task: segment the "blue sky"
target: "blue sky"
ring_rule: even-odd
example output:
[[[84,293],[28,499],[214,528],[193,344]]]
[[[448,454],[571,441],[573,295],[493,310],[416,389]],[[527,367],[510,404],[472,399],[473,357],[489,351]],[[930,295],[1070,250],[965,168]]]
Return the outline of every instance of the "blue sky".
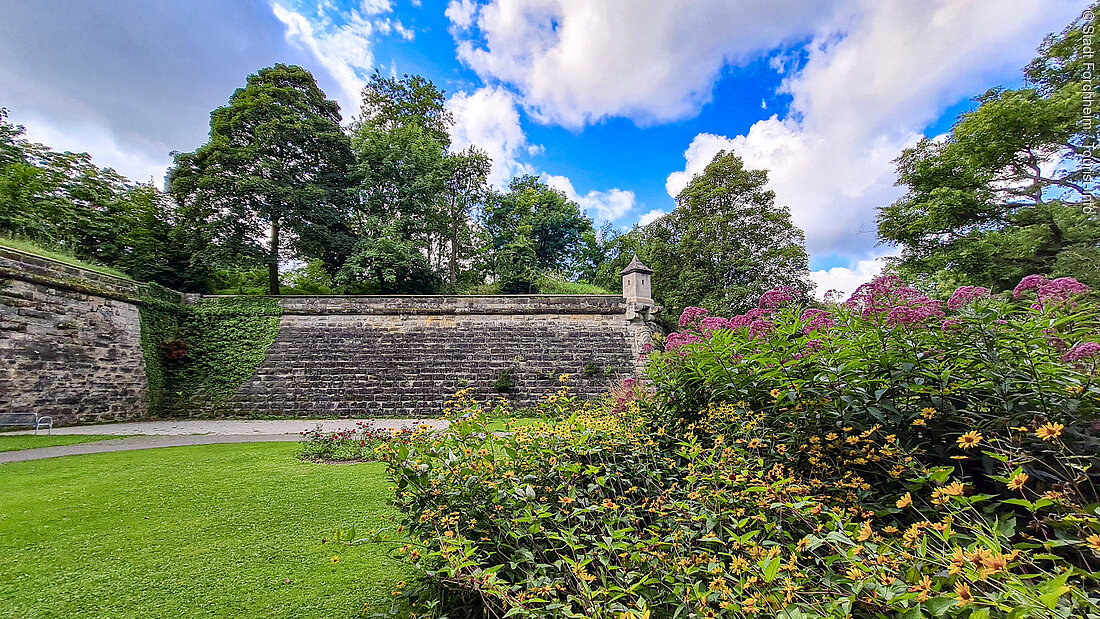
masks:
[[[502,186],[515,174],[536,173],[574,199],[596,220],[626,227],[673,210],[675,193],[721,149],[734,149],[753,167],[769,169],[772,189],[805,232],[819,294],[832,287],[847,292],[876,273],[890,248],[875,246],[874,209],[900,197],[892,160],[920,137],[941,135],[972,98],[993,86],[1018,84],[1021,70],[1045,35],[1070,23],[1087,3],[1063,0],[696,0],[688,3],[665,0],[447,0],[331,0],[47,1],[0,0],[0,103],[33,139],[61,149],[81,150],[134,179],[161,182],[172,151],[191,151],[206,140],[209,113],[258,69],[281,61],[309,67],[326,93],[341,103],[346,120],[358,112],[358,92],[370,72],[423,74],[445,90],[457,123],[452,134],[457,147],[475,144],[494,158],[493,180]]]

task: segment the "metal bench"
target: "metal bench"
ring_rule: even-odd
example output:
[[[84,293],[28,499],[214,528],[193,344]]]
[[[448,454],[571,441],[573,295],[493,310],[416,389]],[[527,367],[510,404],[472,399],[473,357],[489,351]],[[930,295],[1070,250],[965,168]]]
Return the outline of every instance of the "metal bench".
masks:
[[[41,429],[46,428],[51,434],[53,421],[51,416],[41,416],[36,413],[8,412],[0,412],[0,427],[8,426],[17,427],[33,427],[35,435]]]

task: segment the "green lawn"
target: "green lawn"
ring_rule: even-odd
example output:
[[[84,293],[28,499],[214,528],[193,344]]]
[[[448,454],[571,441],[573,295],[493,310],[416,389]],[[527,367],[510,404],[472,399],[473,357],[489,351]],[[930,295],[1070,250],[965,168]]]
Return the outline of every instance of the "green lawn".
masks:
[[[410,568],[377,546],[338,547],[320,542],[338,529],[354,525],[361,532],[381,526],[390,493],[382,464],[327,465],[296,461],[294,442],[196,446],[86,455],[0,465],[0,615],[18,617],[358,617],[366,601],[375,609],[388,604],[396,582],[410,579]]]
[[[102,440],[123,438],[122,436],[106,435],[16,435],[12,436],[0,436],[0,452],[12,451],[43,447],[77,444]]]

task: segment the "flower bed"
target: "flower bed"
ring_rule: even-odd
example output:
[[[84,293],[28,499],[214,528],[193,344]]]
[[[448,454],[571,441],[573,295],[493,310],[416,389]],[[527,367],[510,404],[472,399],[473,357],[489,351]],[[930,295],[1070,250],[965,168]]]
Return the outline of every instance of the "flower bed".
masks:
[[[411,429],[385,430],[377,428],[368,422],[357,422],[354,427],[330,432],[324,432],[319,424],[315,429],[300,432],[302,438],[299,444],[297,457],[304,460],[327,461],[355,461],[368,462],[380,460],[375,452],[379,446],[392,443],[407,444],[422,435]]]
[[[420,616],[627,617],[1099,617],[1096,570],[1100,560],[1100,524],[1097,520],[1095,424],[1098,403],[1095,308],[1073,281],[1029,281],[1014,298],[994,299],[981,289],[961,290],[945,305],[886,277],[861,289],[847,303],[805,308],[786,290],[769,291],[755,311],[733,318],[708,317],[700,310],[685,312],[684,328],[648,359],[652,386],[627,385],[599,405],[556,397],[554,419],[495,435],[485,419],[508,414],[499,404],[492,412],[465,396],[454,408],[450,429],[420,442],[379,447],[396,483],[401,525],[410,537],[403,549],[425,578],[401,593]]]

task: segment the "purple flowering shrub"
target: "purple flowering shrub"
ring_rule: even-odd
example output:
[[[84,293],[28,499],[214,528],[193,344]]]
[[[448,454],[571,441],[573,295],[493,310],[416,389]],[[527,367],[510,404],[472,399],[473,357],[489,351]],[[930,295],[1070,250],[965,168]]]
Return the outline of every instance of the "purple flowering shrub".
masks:
[[[895,276],[884,276],[861,286],[846,301],[806,308],[784,290],[769,291],[754,310],[734,317],[716,317],[697,307],[685,311],[682,331],[668,335],[663,352],[650,353],[647,371],[657,391],[655,408],[670,418],[693,424],[711,404],[732,404],[763,415],[762,423],[788,451],[775,459],[812,471],[821,463],[809,461],[808,441],[863,432],[890,437],[899,450],[923,455],[923,462],[973,468],[979,477],[988,465],[977,458],[963,464],[962,436],[975,431],[990,441],[999,436],[1022,450],[1033,461],[1024,468],[1052,487],[1069,479],[1088,477],[1088,484],[1100,484],[1100,419],[1100,335],[1097,308],[1085,285],[1068,278],[1049,280],[1041,276],[1026,277],[1011,295],[992,297],[986,288],[960,287],[945,304],[911,287]],[[865,478],[897,485],[877,467],[875,474],[868,469]],[[1057,438],[1043,435],[1058,427]]]

